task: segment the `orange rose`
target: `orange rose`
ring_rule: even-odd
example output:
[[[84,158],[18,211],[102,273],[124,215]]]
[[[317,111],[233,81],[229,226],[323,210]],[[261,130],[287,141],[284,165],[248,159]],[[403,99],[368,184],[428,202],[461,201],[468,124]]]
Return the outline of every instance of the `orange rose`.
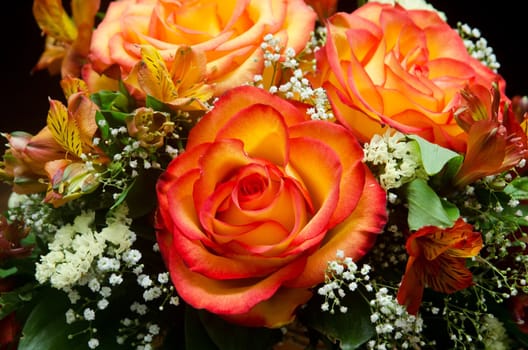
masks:
[[[455,120],[454,113],[460,101],[460,91],[467,86],[481,86],[490,90],[493,82],[498,81],[503,100],[505,84],[501,77],[469,55],[460,36],[435,12],[426,10],[406,10],[401,7],[371,2],[350,13],[337,13],[327,21],[328,39],[324,48],[318,52],[318,71],[313,84],[325,86],[337,119],[353,131],[363,142],[367,142],[373,135],[382,133],[386,125],[406,133],[416,134],[430,141],[459,152],[465,151],[466,136]]]
[[[342,126],[331,122],[308,120],[306,110],[256,87],[245,86],[232,89],[220,98],[212,111],[206,114],[190,132],[186,151],[172,161],[158,183],[157,189],[159,204],[156,227],[160,249],[179,295],[190,305],[199,309],[206,309],[227,319],[244,325],[277,327],[292,321],[295,309],[306,302],[312,295],[311,287],[323,282],[326,262],[334,258],[338,249],[357,261],[370,249],[386,221],[385,194],[362,161],[363,152],[353,135]]]
[[[205,55],[207,63],[206,74],[208,83],[213,84],[217,95],[233,87],[252,81],[254,76],[262,73],[264,67],[263,52],[260,46],[267,34],[271,34],[281,39],[282,44],[299,52],[303,49],[308,41],[316,19],[316,13],[301,0],[195,1],[184,2],[160,0],[124,0],[110,3],[104,19],[93,33],[90,58],[94,69],[100,73],[115,65],[119,66],[124,78],[141,58],[140,50],[142,45],[150,45],[160,51],[170,70],[177,49],[183,46],[190,47],[193,51]]]

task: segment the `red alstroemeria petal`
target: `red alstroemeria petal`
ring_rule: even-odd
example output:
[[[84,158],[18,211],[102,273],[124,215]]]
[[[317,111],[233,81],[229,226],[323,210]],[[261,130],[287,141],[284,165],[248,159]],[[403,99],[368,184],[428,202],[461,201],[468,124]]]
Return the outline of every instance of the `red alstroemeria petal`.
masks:
[[[454,257],[444,254],[431,261],[424,262],[425,275],[423,276],[425,285],[434,290],[443,293],[452,293],[466,288],[472,285],[472,273],[466,266],[466,259]]]
[[[423,263],[421,260],[411,256],[407,263],[406,270],[397,293],[397,299],[400,304],[406,306],[407,312],[413,315],[417,314],[422,301],[425,284],[424,278],[425,274]]]

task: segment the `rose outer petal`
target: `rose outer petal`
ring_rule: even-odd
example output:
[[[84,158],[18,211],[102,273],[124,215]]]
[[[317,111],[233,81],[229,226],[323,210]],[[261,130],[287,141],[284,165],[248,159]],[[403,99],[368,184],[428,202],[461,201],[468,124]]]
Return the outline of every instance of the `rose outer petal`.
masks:
[[[173,250],[178,243],[170,243],[170,234],[158,236],[162,242],[160,246],[173,282],[179,295],[188,303],[195,308],[208,310],[221,315],[233,315],[245,313],[262,301],[267,300],[273,296],[285,281],[293,278],[303,271],[306,259],[296,259],[289,264],[266,277],[259,280],[254,278],[246,279],[211,279],[199,273],[191,271],[185,264],[178,254],[174,254]]]
[[[328,261],[334,260],[338,250],[344,251],[345,256],[352,258],[354,261],[358,261],[371,249],[375,242],[377,235],[382,232],[388,216],[386,209],[386,194],[371,174],[366,172],[366,182],[362,192],[362,196],[352,214],[343,222],[329,231],[321,247],[309,257],[304,271],[299,277],[292,281],[287,282],[285,286],[294,288],[313,286],[321,282],[321,276],[324,276],[325,271]]]
[[[271,94],[265,90],[249,86],[241,86],[232,89],[225,93],[212,110],[208,113],[191,129],[186,147],[190,148],[202,143],[215,141],[218,132],[233,115],[246,108],[253,105],[258,104],[268,105],[279,111],[286,125],[290,126],[309,119],[307,115],[298,108],[286,100]]]

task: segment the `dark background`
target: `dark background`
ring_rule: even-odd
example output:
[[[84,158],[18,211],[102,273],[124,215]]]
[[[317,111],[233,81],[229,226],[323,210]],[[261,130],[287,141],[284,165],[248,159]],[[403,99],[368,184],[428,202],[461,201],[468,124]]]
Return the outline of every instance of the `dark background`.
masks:
[[[37,25],[32,16],[32,0],[5,1],[0,17],[2,38],[0,42],[1,47],[0,92],[0,132],[10,132],[16,130],[23,130],[34,133],[44,126],[48,107],[48,97],[62,99],[58,77],[50,77],[47,70],[30,73],[43,50],[44,40]],[[514,95],[528,95],[528,70],[522,64],[527,61],[524,53],[528,31],[526,24],[526,13],[519,8],[519,2],[511,0],[500,2],[487,2],[479,0],[437,0],[430,2],[437,8],[445,12],[451,25],[455,26],[457,21],[462,21],[480,30],[494,51],[501,66],[499,71],[507,81],[507,92],[510,97]],[[355,0],[342,0],[341,8],[352,8],[356,2]],[[70,1],[64,1],[65,5]]]

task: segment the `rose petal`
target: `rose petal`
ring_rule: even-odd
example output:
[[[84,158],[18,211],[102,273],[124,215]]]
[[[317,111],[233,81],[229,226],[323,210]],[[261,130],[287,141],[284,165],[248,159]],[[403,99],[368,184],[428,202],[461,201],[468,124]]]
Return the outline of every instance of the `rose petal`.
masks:
[[[216,134],[232,116],[236,114],[241,110],[255,104],[263,104],[271,106],[280,112],[286,125],[293,125],[297,123],[308,119],[308,117],[292,104],[287,101],[264,90],[255,87],[247,86],[241,86],[232,89],[224,94],[221,99],[215,105],[214,109],[203,117],[198,124],[193,127],[190,132],[187,147],[192,147],[198,144],[212,141],[216,138]]]
[[[245,152],[253,158],[261,158],[280,166],[284,166],[287,161],[287,155],[288,151],[286,126],[281,115],[275,108],[260,104],[256,104],[241,110],[232,116],[230,120],[218,131],[216,139],[229,138],[237,139],[243,142]]]
[[[292,138],[301,136],[315,139],[320,141],[331,147],[338,157],[343,169],[340,184],[340,200],[332,218],[329,222],[329,226],[333,226],[341,221],[348,216],[358,201],[362,193],[359,191],[350,191],[349,188],[362,188],[364,183],[364,167],[362,163],[363,155],[363,150],[353,135],[347,130],[335,124],[329,123],[322,121],[308,121],[297,125],[289,129]]]
[[[199,273],[193,272],[188,268],[174,251],[164,244],[163,249],[169,248],[169,251],[165,251],[166,261],[173,282],[179,295],[188,303],[195,308],[200,309],[204,308],[214,313],[225,315],[234,315],[247,312],[260,302],[268,299],[274,294],[286,280],[293,278],[301,272],[305,263],[305,259],[298,259],[259,281],[254,278],[248,279],[211,279]]]
[[[344,251],[345,256],[349,257],[356,261],[360,260],[371,248],[374,245],[377,235],[381,233],[387,220],[386,201],[386,194],[377,183],[372,175],[367,174],[365,187],[362,192],[362,196],[353,213],[343,222],[329,231],[322,246],[309,257],[304,272],[296,279],[287,283],[287,287],[304,287],[313,286],[321,281],[321,276],[324,276],[327,262],[335,259],[336,253],[339,250]]]

